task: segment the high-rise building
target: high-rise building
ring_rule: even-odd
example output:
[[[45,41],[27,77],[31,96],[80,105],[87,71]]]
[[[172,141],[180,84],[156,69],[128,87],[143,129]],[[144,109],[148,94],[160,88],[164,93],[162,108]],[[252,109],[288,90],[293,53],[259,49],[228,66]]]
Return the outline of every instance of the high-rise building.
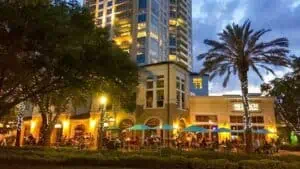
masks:
[[[192,6],[192,0],[170,0],[169,9],[169,60],[174,61],[176,61],[186,66],[187,66],[188,70],[192,70],[193,61],[192,52],[192,9],[191,4]]]
[[[111,38],[123,49],[129,52],[138,65],[144,65],[166,61],[170,60],[179,62],[186,66],[190,71],[192,67],[191,36],[191,0],[85,0],[85,5],[88,6],[94,16],[95,24],[101,27],[107,27],[110,31]]]

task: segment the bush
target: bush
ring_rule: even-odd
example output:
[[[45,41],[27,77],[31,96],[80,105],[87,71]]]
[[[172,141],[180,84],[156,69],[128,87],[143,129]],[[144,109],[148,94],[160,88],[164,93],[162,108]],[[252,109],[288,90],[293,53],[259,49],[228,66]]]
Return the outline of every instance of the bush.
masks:
[[[283,145],[279,148],[282,150],[293,151],[300,151],[300,144],[296,144],[298,145]]]
[[[159,152],[147,152],[143,151],[139,152],[101,151],[103,152],[90,151],[86,151],[54,149],[48,149],[36,148],[32,149],[28,148],[5,148],[0,150],[0,164],[10,164],[8,163],[34,166],[39,164],[44,166],[47,165],[61,165],[85,167],[93,166],[102,167],[110,167],[122,168],[159,169],[161,168],[166,169],[300,169],[300,160],[299,156],[282,156],[278,157],[272,156],[250,155],[244,154],[220,153],[199,151],[185,152],[177,151],[173,149],[163,149]]]
[[[299,169],[300,167],[299,163],[288,163],[279,161],[269,160],[262,160],[258,161],[250,160],[239,161],[239,165],[241,169],[253,169],[257,168],[262,169]]]

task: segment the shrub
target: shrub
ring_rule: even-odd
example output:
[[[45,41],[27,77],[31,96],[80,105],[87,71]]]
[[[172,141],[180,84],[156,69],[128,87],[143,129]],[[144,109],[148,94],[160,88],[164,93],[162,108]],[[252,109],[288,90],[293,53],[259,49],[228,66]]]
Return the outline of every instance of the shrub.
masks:
[[[283,145],[279,148],[282,150],[293,151],[300,151],[300,144],[296,144],[298,145]]]

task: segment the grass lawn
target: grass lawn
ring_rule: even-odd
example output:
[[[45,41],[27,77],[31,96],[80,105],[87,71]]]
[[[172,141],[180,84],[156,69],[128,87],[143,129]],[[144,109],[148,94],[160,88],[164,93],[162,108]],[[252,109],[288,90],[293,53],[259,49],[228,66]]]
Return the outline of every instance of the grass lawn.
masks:
[[[300,160],[299,156],[288,155],[278,156],[271,156],[252,154],[247,154],[241,153],[237,154],[233,153],[220,153],[208,151],[195,151],[185,152],[169,149],[163,149],[157,152],[144,152],[146,151],[134,152],[104,151],[103,152],[89,151],[80,151],[69,149],[48,149],[33,147],[28,147],[26,148],[10,148],[0,149],[0,168],[7,169],[86,169],[127,168],[150,169],[221,169],[300,169]]]

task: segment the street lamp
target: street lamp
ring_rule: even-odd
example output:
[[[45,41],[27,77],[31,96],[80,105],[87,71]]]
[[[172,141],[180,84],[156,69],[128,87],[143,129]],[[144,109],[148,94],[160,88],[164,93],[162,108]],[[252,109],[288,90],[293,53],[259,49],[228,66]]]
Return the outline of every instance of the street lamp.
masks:
[[[105,96],[101,96],[99,100],[100,105],[99,106],[99,111],[101,112],[99,120],[98,138],[98,150],[101,150],[102,148],[103,143],[104,129],[104,122],[105,112],[107,101],[107,97]]]

